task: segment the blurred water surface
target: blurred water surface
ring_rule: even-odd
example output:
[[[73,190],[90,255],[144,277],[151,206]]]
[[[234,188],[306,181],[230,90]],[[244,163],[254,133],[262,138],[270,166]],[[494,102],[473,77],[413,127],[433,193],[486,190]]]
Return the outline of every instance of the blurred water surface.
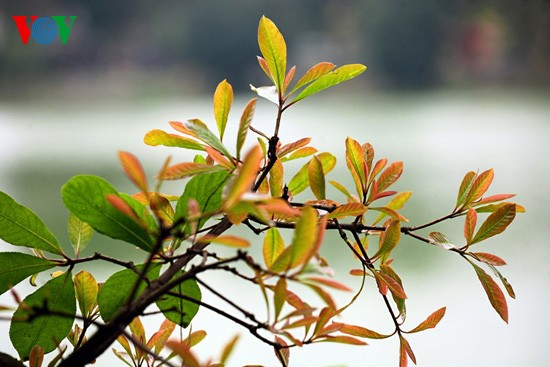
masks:
[[[501,255],[510,264],[502,270],[515,288],[518,300],[510,300],[510,325],[505,325],[492,310],[473,271],[454,254],[408,239],[403,241],[397,250],[395,266],[403,279],[408,296],[408,325],[412,328],[434,310],[447,305],[447,315],[435,330],[411,336],[410,340],[420,366],[544,366],[547,330],[550,324],[545,315],[550,297],[548,280],[550,276],[547,213],[550,182],[550,147],[547,142],[550,137],[550,96],[547,92],[518,90],[472,90],[454,91],[441,90],[423,93],[336,95],[317,96],[290,109],[284,118],[281,139],[286,143],[303,136],[312,136],[312,145],[323,151],[333,151],[340,163],[328,177],[351,185],[351,179],[345,168],[344,141],[347,136],[373,144],[378,158],[386,157],[391,161],[404,160],[406,170],[395,189],[415,192],[403,213],[417,225],[452,211],[461,177],[469,170],[495,169],[495,179],[490,193],[517,193],[517,200],[527,208],[527,213],[520,215],[507,233],[479,245],[479,250]],[[145,168],[152,178],[167,155],[173,155],[173,162],[191,158],[191,154],[175,149],[146,147],[142,142],[143,134],[152,129],[170,129],[166,121],[200,118],[214,128],[210,99],[146,99],[116,103],[107,101],[88,103],[84,101],[62,102],[39,100],[29,103],[0,103],[0,188],[41,216],[64,245],[68,247],[65,225],[67,215],[60,198],[60,186],[73,175],[83,173],[99,174],[107,178],[122,191],[134,190],[119,170],[116,155],[117,150],[131,151],[143,160]],[[364,348],[325,344],[292,350],[291,361],[293,366],[394,366],[398,364],[397,340],[374,341]],[[201,309],[194,323],[194,329],[204,328],[210,334],[198,349],[203,357],[218,355],[222,344],[232,336],[227,330],[241,331],[243,336],[229,365],[236,366],[248,363],[275,365],[272,350],[222,319]],[[360,324],[381,332],[390,331],[391,324],[380,299],[371,287],[350,310],[345,322]],[[261,308],[261,294],[238,281],[228,283],[226,274],[214,274],[204,279],[214,286],[220,281],[231,296],[252,310]],[[336,271],[337,277],[351,284],[357,283],[346,274],[353,261],[335,237],[328,237],[323,249]],[[126,245],[96,236],[87,252],[102,251],[139,260],[143,255],[129,253]],[[274,106],[262,101],[252,125],[270,135],[272,129]],[[436,227],[454,241],[461,242],[462,220]],[[1,351],[13,352],[8,336],[8,322],[0,322]],[[246,101],[244,97],[237,100],[231,115],[235,124]],[[103,265],[91,268],[98,279],[105,280],[108,275]],[[110,351],[97,362],[99,366],[116,364]],[[352,295],[338,294],[339,304],[344,304]],[[147,332],[150,336],[159,320],[153,318]],[[11,298],[6,295],[0,297],[1,304],[13,304]],[[257,251],[262,240],[254,238],[252,252]],[[14,251],[10,245],[0,243],[0,251]],[[180,183],[166,188],[181,193]],[[226,141],[233,139],[235,129],[228,131]],[[287,182],[300,163],[287,173]],[[23,284],[22,293],[30,291],[30,286]],[[309,194],[305,193],[296,199],[307,200]],[[205,292],[206,301],[213,298]]]

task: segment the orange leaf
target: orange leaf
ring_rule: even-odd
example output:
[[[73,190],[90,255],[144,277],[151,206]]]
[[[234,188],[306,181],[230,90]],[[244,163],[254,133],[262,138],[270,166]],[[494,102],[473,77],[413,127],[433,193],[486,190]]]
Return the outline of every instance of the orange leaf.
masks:
[[[367,343],[363,341],[350,336],[342,335],[336,336],[332,336],[328,335],[321,338],[316,340],[316,341],[321,342],[332,342],[344,344],[357,345],[367,345]]]
[[[116,209],[123,214],[135,221],[141,224],[141,221],[136,212],[130,206],[126,201],[119,196],[114,194],[108,194],[105,199]]]
[[[405,367],[407,364],[407,355],[416,365],[416,358],[409,343],[408,342],[402,335],[399,336],[400,340],[400,350],[401,350],[400,354],[405,353],[407,354],[403,357],[404,356],[399,357],[401,358],[401,362],[402,364],[403,358],[405,359],[404,364]],[[401,363],[400,366],[401,367]]]
[[[343,333],[354,336],[372,339],[383,339],[388,337],[391,335],[385,335],[360,326],[352,325],[348,324],[344,324],[344,326],[339,330]]]
[[[144,171],[141,164],[135,155],[123,151],[119,151],[118,156],[120,161],[123,169],[128,178],[143,192],[149,192],[148,188],[147,179]]]
[[[498,285],[483,269],[476,265],[472,264],[481,283],[488,297],[491,304],[495,310],[506,323],[508,323],[508,308],[506,300],[504,295],[502,291]]]
[[[484,204],[492,203],[508,199],[513,197],[517,195],[514,194],[497,194],[499,195],[495,195],[483,198],[473,204],[477,206]]]
[[[344,291],[352,291],[352,288],[351,288],[344,284],[334,280],[315,276],[309,276],[311,277],[304,278],[303,281],[306,282],[310,281],[336,289]]]
[[[473,237],[477,221],[477,214],[475,210],[476,209],[470,208],[469,209],[466,215],[464,226],[464,236],[468,244],[470,243]]]
[[[155,353],[159,353],[163,348],[166,341],[170,336],[175,328],[176,324],[169,320],[165,319],[158,331],[150,338],[146,345],[148,349],[154,349]]]
[[[395,162],[391,164],[382,173],[377,180],[378,186],[378,192],[382,192],[385,190],[398,180],[401,175],[403,171],[403,162],[399,161],[400,162]]]
[[[320,330],[323,329],[328,322],[334,315],[334,310],[328,307],[325,307],[320,311],[317,322],[315,326],[313,334],[314,336],[319,335]]]
[[[331,212],[327,214],[328,219],[338,219],[350,216],[356,217],[365,213],[368,207],[360,203],[349,203],[340,206]]]
[[[409,220],[395,210],[388,207],[369,207],[369,209],[381,212],[382,213],[391,217],[392,219],[405,222],[409,222],[407,221]]]
[[[416,327],[408,332],[409,333],[413,333],[422,331],[431,328],[435,328],[444,316],[445,315],[446,307],[442,307],[428,316],[428,318],[421,323]]]
[[[230,169],[234,169],[234,164],[231,162],[221,153],[217,150],[209,146],[205,146],[204,148],[208,154],[212,159],[215,162]]]
[[[198,174],[214,172],[225,170],[224,166],[215,165],[201,164],[199,163],[185,162],[183,163],[177,164],[167,168],[161,175],[158,179],[165,180],[176,180],[193,176]]]
[[[265,59],[259,56],[257,56],[257,60],[260,66],[264,72],[268,77],[270,79],[275,83],[272,76],[266,61],[265,60]]]
[[[245,157],[242,165],[231,187],[225,200],[225,207],[228,208],[234,205],[241,197],[245,193],[251,190],[253,184],[260,169],[260,164],[263,158],[263,155],[260,147],[257,145],[251,149]]]
[[[494,177],[494,173],[493,169],[488,169],[490,170],[485,171],[478,175],[473,183],[467,196],[465,201],[464,206],[466,206],[475,201],[479,199],[488,189],[491,184]]]
[[[510,203],[503,205],[489,216],[481,226],[475,235],[471,240],[470,245],[480,242],[498,234],[504,231],[510,223],[514,220],[516,213],[516,204]]]
[[[278,156],[281,158],[290,153],[309,144],[311,140],[311,138],[307,137],[308,138],[303,138],[296,141],[295,142],[284,145],[280,148],[279,147]]]
[[[190,349],[186,341],[180,341],[170,340],[165,343],[172,351],[182,358],[183,364],[187,367],[200,367],[200,363],[194,353]]]
[[[208,235],[208,234],[196,240],[200,243],[214,243],[236,248],[245,248],[250,246],[250,242],[243,238],[237,236],[231,235]]]

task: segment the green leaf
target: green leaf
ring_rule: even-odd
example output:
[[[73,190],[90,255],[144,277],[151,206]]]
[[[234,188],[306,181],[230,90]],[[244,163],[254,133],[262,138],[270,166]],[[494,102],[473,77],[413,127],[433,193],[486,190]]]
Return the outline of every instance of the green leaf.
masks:
[[[21,253],[13,252],[2,252],[0,255],[0,294],[2,294],[29,276],[50,269],[56,265],[52,261],[46,260],[33,256]]]
[[[287,50],[284,38],[276,26],[271,20],[264,16],[261,17],[258,29],[258,44],[263,57],[267,65],[269,71],[278,90],[282,91],[286,74]]]
[[[308,172],[309,168],[309,162],[303,166],[296,175],[292,178],[288,184],[288,189],[294,196],[306,189],[309,185],[309,176]],[[323,167],[323,172],[325,176],[333,169],[336,163],[336,158],[331,154],[327,152],[324,152],[317,155],[320,160]]]
[[[198,175],[192,178],[187,184],[183,193],[177,202],[174,220],[177,221],[183,218],[187,218],[188,204],[189,199],[195,199],[199,205],[201,213],[206,214],[207,216],[202,218],[198,222],[197,229],[200,229],[208,220],[208,214],[216,212],[220,209],[222,201],[222,194],[224,186],[228,178],[228,173],[225,171],[211,173]],[[189,227],[186,227],[186,233],[189,234]]]
[[[37,290],[25,298],[14,314],[9,333],[13,345],[22,359],[27,359],[32,349],[35,345],[41,346],[46,354],[52,351],[57,347],[56,341],[60,342],[70,333],[74,320],[76,309],[74,286],[71,273],[66,273],[50,280]],[[52,313],[60,313],[63,315],[56,315]],[[47,310],[42,309],[47,306]]]
[[[52,253],[59,254],[63,253],[57,240],[51,232],[37,215],[27,208],[19,204],[5,193],[0,191],[0,239],[17,246],[22,246],[44,250]]]
[[[272,227],[267,230],[264,238],[263,245],[263,255],[265,263],[267,268],[270,269],[275,261],[280,255],[283,251],[285,247],[284,241],[279,231],[276,227]]]
[[[502,291],[498,285],[483,269],[476,265],[472,263],[472,264],[489,300],[491,304],[495,310],[506,323],[508,323],[508,308],[507,304],[506,299]]]
[[[89,272],[85,271],[81,271],[75,275],[74,280],[76,295],[80,311],[83,317],[89,317],[92,313],[97,305],[97,300],[99,288],[98,284],[94,277]]]
[[[384,232],[380,236],[380,245],[379,249],[373,257],[374,258],[388,254],[396,247],[399,242],[401,233],[401,228],[400,221],[396,220],[392,220]]]
[[[150,250],[153,244],[153,238],[140,224],[122,213],[110,204],[107,198],[108,194],[120,197],[139,215],[145,211],[145,207],[137,201],[130,198],[121,196],[105,179],[96,176],[80,175],[72,178],[62,187],[62,197],[66,207],[78,218],[82,221],[86,222],[97,231],[112,238],[121,240],[135,245],[147,251]]]
[[[468,194],[477,176],[476,172],[470,171],[464,177],[461,183],[458,194],[455,209],[462,207],[466,200]]]
[[[245,107],[241,116],[240,122],[237,135],[236,150],[237,160],[239,160],[241,151],[245,141],[249,128],[250,127],[255,110],[257,100],[258,99],[254,98],[249,101]]]
[[[356,141],[348,136],[345,143],[346,147],[346,163],[349,170],[353,178],[359,198],[362,198],[366,191],[368,174],[368,170],[367,165],[365,159],[365,152],[363,147]]]
[[[498,234],[504,231],[510,223],[514,220],[516,212],[516,204],[510,203],[512,204],[506,204],[502,206],[490,215],[481,226],[474,237],[471,239],[470,245],[480,242]]]
[[[272,197],[280,197],[283,195],[284,175],[284,168],[280,158],[278,157],[269,173],[269,186]]]
[[[328,88],[353,78],[361,74],[367,69],[366,66],[359,64],[348,64],[350,65],[345,65],[333,71],[327,73],[322,76],[303,89],[301,93],[294,99],[292,103],[295,103],[301,100]]]
[[[160,145],[170,147],[176,147],[194,150],[204,151],[204,147],[197,141],[173,134],[169,134],[161,130],[152,130],[147,133],[144,138],[145,144],[152,146],[158,146]]]
[[[215,136],[203,122],[198,119],[193,119],[185,122],[184,126],[196,135],[197,138],[220,152],[228,158],[232,160],[231,155],[228,151],[224,144]]]
[[[309,206],[303,207],[302,215],[296,223],[292,242],[280,255],[272,266],[272,270],[277,272],[291,269],[304,264],[310,259],[313,254],[317,238],[317,211],[313,208]]]
[[[387,203],[386,208],[388,208],[396,211],[402,208],[407,201],[408,201],[412,194],[412,192],[408,191],[410,192],[402,192],[398,194]],[[375,225],[381,221],[387,214],[383,212],[376,218],[376,219],[373,223],[373,225]]]
[[[201,301],[201,292],[199,287],[194,279],[188,279],[172,288],[170,292],[175,294],[167,294],[160,297],[156,302],[157,307],[161,310],[167,319],[185,328],[189,325],[199,309],[199,305],[197,303],[187,300],[181,298],[181,296],[189,297],[197,301]],[[184,273],[180,272],[177,276]]]
[[[228,117],[232,104],[234,95],[233,90],[230,84],[224,79],[217,87],[214,94],[213,101],[214,114],[217,125],[220,135],[220,140],[223,140],[223,138],[228,119]]]
[[[292,93],[304,86],[310,83],[329,72],[337,65],[329,62],[320,62],[309,69],[304,75],[296,84],[290,93]]]
[[[309,181],[311,189],[315,196],[319,200],[323,200],[326,198],[325,187],[325,177],[323,171],[322,163],[318,157],[314,156],[310,161],[308,168],[308,173]]]
[[[104,284],[100,287],[97,299],[101,317],[105,322],[109,322],[120,310],[122,307],[128,303],[128,298],[137,281],[139,281],[138,291],[136,293],[136,298],[146,289],[147,283],[143,280],[139,280],[139,275],[133,269],[125,269],[111,275]],[[158,277],[160,270],[160,264],[151,264],[146,276],[148,279],[153,280]],[[135,266],[139,272],[144,265]]]
[[[77,258],[80,253],[89,243],[92,237],[94,232],[92,227],[87,223],[82,221],[77,217],[70,212],[68,224],[68,229],[69,239],[75,251]]]
[[[279,316],[287,297],[287,283],[285,277],[280,277],[275,286],[273,299],[275,320],[279,320]]]

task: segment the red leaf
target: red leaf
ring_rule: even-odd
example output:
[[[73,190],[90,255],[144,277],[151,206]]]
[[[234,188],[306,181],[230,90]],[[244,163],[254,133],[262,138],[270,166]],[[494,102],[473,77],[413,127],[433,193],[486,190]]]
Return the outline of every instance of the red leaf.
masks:
[[[504,321],[508,323],[508,309],[506,300],[504,295],[502,291],[496,282],[482,269],[478,265],[472,264],[481,283],[488,297],[491,304],[496,311]]]
[[[389,288],[392,293],[392,294],[401,299],[406,299],[407,297],[406,293],[402,287],[398,282],[388,275],[381,272],[374,271],[373,273],[376,278],[382,282]]]
[[[444,316],[445,315],[446,307],[442,307],[428,316],[428,318],[421,323],[416,327],[408,332],[409,333],[413,333],[425,330],[431,328],[435,328],[436,326],[441,320]]]
[[[485,263],[495,266],[501,266],[506,265],[506,262],[501,258],[496,255],[488,253],[480,252],[472,252],[473,255],[479,260]]]

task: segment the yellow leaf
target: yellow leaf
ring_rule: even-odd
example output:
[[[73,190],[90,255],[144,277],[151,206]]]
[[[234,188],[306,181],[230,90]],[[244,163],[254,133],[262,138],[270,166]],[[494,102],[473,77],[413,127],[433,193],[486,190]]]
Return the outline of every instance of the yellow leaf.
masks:
[[[223,140],[225,130],[234,96],[232,86],[224,79],[217,87],[214,94],[213,101],[214,114],[217,125],[220,135],[220,140]]]
[[[278,91],[282,93],[286,72],[287,50],[286,44],[283,36],[273,22],[265,16],[262,16],[258,29],[258,42],[260,50],[270,73],[274,81]]]

